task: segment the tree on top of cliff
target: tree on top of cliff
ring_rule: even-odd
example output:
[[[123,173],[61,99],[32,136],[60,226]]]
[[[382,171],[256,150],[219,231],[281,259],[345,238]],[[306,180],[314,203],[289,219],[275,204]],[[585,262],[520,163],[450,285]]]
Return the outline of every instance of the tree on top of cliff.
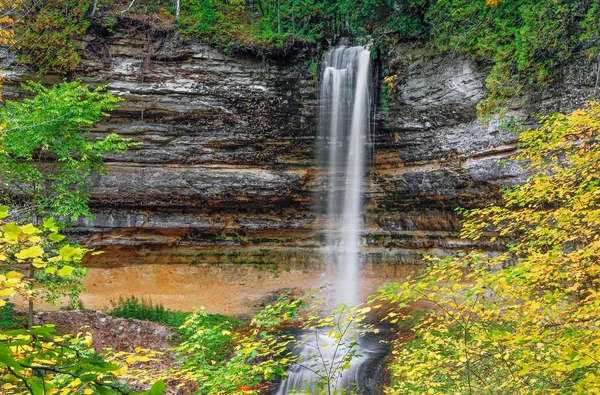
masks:
[[[21,0],[3,0],[0,4],[0,45],[11,45],[14,39],[14,32],[13,27],[15,23],[14,12],[21,2]],[[0,89],[3,81],[3,76],[0,76]],[[2,99],[2,93],[0,90],[0,102]]]
[[[109,153],[123,153],[131,146],[130,139],[122,138],[113,133],[101,139],[91,140],[88,134],[93,125],[109,114],[105,112],[114,109],[120,100],[99,87],[93,91],[77,82],[69,82],[48,89],[37,83],[28,83],[23,87],[36,95],[20,102],[8,101],[0,109],[0,124],[4,126],[0,134],[0,186],[13,208],[20,207],[15,212],[25,214],[57,215],[76,220],[80,215],[91,216],[87,203],[90,197],[88,187],[89,177],[95,173],[105,173],[103,155]]]
[[[600,49],[600,0],[571,0],[549,1],[527,0],[480,0],[466,2],[462,0],[441,0],[430,6],[425,17],[425,22],[429,25],[431,40],[437,49],[454,53],[467,53],[490,64],[492,68],[486,82],[489,95],[477,106],[481,116],[489,116],[513,98],[520,96],[525,86],[543,87],[552,81],[559,67],[571,58],[574,53],[583,49],[592,60],[599,55]]]
[[[89,0],[45,0],[39,1],[23,0],[23,4],[16,10],[20,22],[17,26],[18,39],[15,44],[18,51],[18,58],[21,64],[41,73],[54,72],[65,74],[74,70],[80,60],[75,40],[81,38],[89,26],[89,22],[86,16],[89,6]]]

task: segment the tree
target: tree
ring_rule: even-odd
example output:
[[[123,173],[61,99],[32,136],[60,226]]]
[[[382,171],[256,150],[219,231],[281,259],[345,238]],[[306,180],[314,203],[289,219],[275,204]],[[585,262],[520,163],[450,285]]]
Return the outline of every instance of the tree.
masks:
[[[123,153],[133,145],[129,140],[112,133],[102,139],[92,141],[87,137],[91,127],[115,108],[120,99],[106,92],[103,87],[92,90],[78,82],[66,82],[50,88],[44,87],[40,84],[29,82],[23,87],[36,96],[19,102],[9,100],[0,110],[0,124],[4,126],[0,138],[0,186],[12,205],[21,205],[17,213],[33,213],[43,215],[56,215],[76,219],[82,215],[91,216],[87,203],[90,197],[88,186],[90,176],[95,173],[105,174],[103,155],[110,153]]]
[[[287,297],[283,297],[274,304],[268,306],[253,318],[249,326],[238,331],[232,331],[232,328],[223,323],[211,324],[209,320],[204,319],[205,313],[201,310],[191,315],[182,327],[186,338],[175,350],[185,357],[184,366],[178,370],[180,374],[190,375],[198,380],[200,394],[258,394],[262,392],[259,386],[264,380],[272,380],[284,374],[285,368],[293,358],[288,347],[293,338],[279,333],[279,327],[294,317],[303,303],[301,299],[290,301]],[[221,341],[224,336],[234,338],[235,346],[232,354],[222,359],[215,357],[210,344]]]
[[[51,72],[65,74],[73,71],[80,62],[80,58],[74,40],[83,37],[89,26],[89,21],[86,16],[90,5],[90,0],[21,0],[23,4],[18,13],[19,23],[16,29],[19,37],[17,54],[19,62],[30,69],[43,73]]]
[[[92,394],[113,395],[130,393],[118,380],[119,366],[107,362],[91,348],[91,335],[81,334],[74,337],[66,335],[57,336],[55,326],[33,327],[30,314],[29,330],[0,331],[0,382],[3,394],[54,394],[61,390],[60,394]],[[65,292],[63,288],[70,283],[67,279],[77,280],[77,271],[81,270],[77,262],[87,250],[77,246],[63,244],[59,249],[56,244],[62,240],[53,221],[48,219],[39,227],[29,224],[20,226],[12,222],[4,222],[9,215],[7,206],[0,206],[0,297],[0,307],[6,303],[4,298],[20,296],[29,301],[31,307],[38,298],[53,299]],[[164,383],[158,381],[146,395],[161,395],[164,391]],[[25,276],[19,271],[34,269],[44,274],[43,282],[39,277]]]
[[[58,233],[58,227],[52,218],[46,218],[41,225],[36,227],[31,223],[21,226],[13,222],[4,222],[0,219],[0,273],[6,277],[20,280],[14,287],[5,289],[10,293],[15,293],[19,288],[28,290],[24,295],[28,301],[29,307],[29,328],[33,327],[33,310],[34,300],[38,299],[54,304],[60,297],[67,296],[73,299],[77,299],[83,287],[80,282],[87,272],[81,266],[81,260],[88,250],[76,244],[63,242],[64,237]],[[8,206],[0,206],[0,218],[8,216]],[[27,277],[23,278],[21,272],[27,272]]]
[[[393,284],[384,289],[378,298],[396,303],[401,307],[414,300],[427,300],[434,308],[415,329],[415,340],[407,344],[398,344],[395,351],[396,361],[392,364],[393,384],[388,394],[435,393],[478,394],[482,393],[503,394],[555,393],[559,394],[600,393],[600,144],[600,103],[594,102],[567,115],[557,114],[542,118],[543,127],[523,132],[520,137],[519,152],[515,157],[537,172],[525,184],[504,191],[504,204],[467,211],[462,236],[474,240],[484,237],[507,240],[507,251],[496,256],[475,252],[445,259],[431,258],[430,266],[420,276],[401,285]],[[393,312],[395,322],[399,319],[398,312]]]

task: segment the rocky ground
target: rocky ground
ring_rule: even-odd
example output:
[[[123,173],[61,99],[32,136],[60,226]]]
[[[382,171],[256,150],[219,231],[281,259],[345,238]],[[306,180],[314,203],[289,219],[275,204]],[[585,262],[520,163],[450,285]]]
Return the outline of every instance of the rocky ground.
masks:
[[[177,333],[174,329],[154,322],[113,317],[99,311],[95,312],[67,311],[37,313],[35,320],[35,325],[55,324],[59,333],[76,335],[83,332],[90,332],[93,338],[92,345],[98,353],[106,354],[106,349],[111,349],[116,353],[123,352],[136,354],[136,350],[142,349],[144,354],[155,352],[159,353],[156,359],[149,362],[137,362],[128,366],[132,370],[140,368],[148,371],[150,376],[152,376],[152,372],[166,372],[177,367],[177,356],[170,350],[176,341]],[[171,395],[186,394],[192,393],[196,386],[194,382],[179,380],[167,380],[167,393]],[[127,377],[122,380],[129,384],[132,390],[144,390],[150,386],[145,382],[140,383],[136,379]],[[158,378],[153,377],[145,377],[146,381],[153,382]]]
[[[39,313],[36,317],[36,325],[55,324],[60,332],[76,335],[81,332],[90,332],[93,337],[93,347],[98,351],[109,348],[119,351],[133,352],[137,347],[165,351],[171,347],[176,333],[174,329],[153,322],[130,319],[111,317],[102,312],[60,311]]]

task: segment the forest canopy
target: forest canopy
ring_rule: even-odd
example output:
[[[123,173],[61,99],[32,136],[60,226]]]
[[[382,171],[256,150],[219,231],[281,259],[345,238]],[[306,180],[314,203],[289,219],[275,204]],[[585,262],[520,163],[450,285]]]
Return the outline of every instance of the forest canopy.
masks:
[[[227,51],[248,52],[263,56],[276,53],[286,55],[299,46],[307,46],[319,49],[332,45],[341,37],[353,37],[359,42],[372,44],[381,53],[400,41],[416,41],[437,51],[468,54],[488,64],[491,70],[486,82],[490,95],[479,104],[480,115],[487,116],[511,99],[520,95],[525,86],[543,87],[552,81],[559,66],[572,58],[573,54],[582,52],[591,58],[598,56],[600,45],[600,0],[567,0],[549,1],[527,0],[439,0],[247,0],[154,0],[150,1],[128,0],[27,0],[19,7],[12,8],[8,13],[21,21],[17,26],[17,46],[21,63],[42,73],[52,72],[69,73],[75,70],[79,62],[78,41],[91,29],[99,36],[111,35],[119,24],[142,24],[151,32],[172,32],[187,40],[202,40]]]

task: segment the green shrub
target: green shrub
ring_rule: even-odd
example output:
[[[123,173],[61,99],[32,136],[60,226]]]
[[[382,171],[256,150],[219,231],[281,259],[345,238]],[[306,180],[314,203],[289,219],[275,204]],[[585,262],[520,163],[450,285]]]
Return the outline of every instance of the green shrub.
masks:
[[[155,322],[170,326],[177,328],[183,324],[189,313],[178,311],[174,311],[167,309],[161,304],[153,304],[152,301],[146,301],[143,297],[140,301],[135,295],[125,299],[120,296],[117,302],[111,301],[112,308],[108,312],[109,315],[123,318],[130,318]]]
[[[0,307],[0,330],[10,330],[24,328],[26,325],[26,318],[24,314],[19,314],[15,309],[15,304],[8,302],[5,305]]]

